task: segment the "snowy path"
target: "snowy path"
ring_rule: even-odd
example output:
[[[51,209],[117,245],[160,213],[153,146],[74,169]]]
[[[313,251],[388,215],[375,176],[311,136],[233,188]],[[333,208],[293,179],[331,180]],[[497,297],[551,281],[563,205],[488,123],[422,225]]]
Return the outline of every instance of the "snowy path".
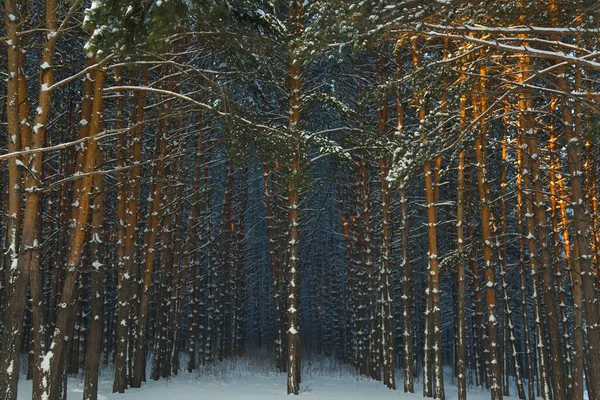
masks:
[[[204,400],[291,400],[286,394],[286,378],[284,374],[267,373],[263,371],[254,371],[246,365],[233,367],[212,368],[199,373],[191,373],[184,372],[177,376],[168,380],[152,381],[144,384],[141,389],[130,389],[124,394],[112,394],[112,370],[105,370],[100,378],[99,389],[99,400]],[[340,368],[336,371],[330,368],[324,369],[318,368],[307,372],[301,385],[300,399],[354,400],[389,399],[402,400],[423,399],[420,386],[416,385],[416,394],[406,394],[402,392],[401,380],[397,382],[401,390],[391,391],[378,382],[354,375]],[[68,399],[82,399],[83,378],[71,378],[69,382]],[[31,382],[20,381],[18,399],[31,399]],[[489,392],[475,389],[468,396],[468,400],[486,400],[490,398]],[[457,399],[456,388],[447,384],[446,389],[447,400]],[[517,399],[517,397],[504,398],[508,400]]]

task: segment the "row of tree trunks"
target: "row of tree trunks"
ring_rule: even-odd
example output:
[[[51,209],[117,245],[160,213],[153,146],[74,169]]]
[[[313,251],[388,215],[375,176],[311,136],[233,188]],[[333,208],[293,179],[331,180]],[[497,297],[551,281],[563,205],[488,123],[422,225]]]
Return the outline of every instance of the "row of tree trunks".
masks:
[[[41,224],[40,218],[41,193],[37,190],[41,181],[43,168],[42,153],[33,153],[25,158],[19,163],[27,168],[27,173],[24,178],[25,206],[22,229],[18,242],[20,212],[14,207],[21,206],[21,177],[16,168],[18,160],[9,161],[9,178],[12,188],[9,192],[9,207],[11,232],[8,236],[10,250],[7,255],[10,259],[6,290],[4,314],[1,364],[0,391],[5,399],[16,400],[22,330],[22,324],[25,307],[30,271],[39,269],[38,235]],[[56,2],[52,0],[45,3],[45,27],[50,34],[45,35],[43,46],[38,107],[33,118],[29,115],[29,100],[27,92],[27,80],[24,69],[26,57],[21,48],[17,33],[25,11],[25,3],[20,1],[5,1],[7,34],[14,40],[8,51],[9,78],[7,84],[7,104],[9,144],[15,151],[21,148],[40,149],[46,144],[46,129],[50,113],[50,108],[53,91],[51,87],[54,81],[54,71],[53,66],[56,43],[64,26],[69,21],[67,16],[63,21],[59,29]],[[34,398],[40,393],[41,384],[38,380],[34,385]],[[39,314],[34,317],[35,323],[43,323]],[[36,270],[34,278],[36,283],[40,282]],[[36,286],[36,298],[42,289]],[[37,312],[41,312],[41,307],[36,307]],[[33,350],[42,351],[40,346]],[[40,373],[33,376],[39,378]],[[17,244],[19,248],[17,257]]]
[[[144,250],[142,280],[142,286],[140,290],[140,297],[139,312],[137,322],[137,334],[134,355],[133,374],[131,378],[131,387],[139,388],[142,381],[145,381],[147,344],[148,336],[148,315],[150,296],[150,292],[155,266],[157,236],[159,232],[159,222],[161,218],[161,203],[165,172],[164,167],[169,133],[170,101],[163,104],[164,114],[158,121],[158,128],[152,168],[152,178],[150,194],[148,200],[148,209],[144,240]]]
[[[59,161],[59,175],[80,177],[57,194],[42,187],[52,179],[43,175],[42,151],[11,158],[8,169],[6,254],[3,261],[7,272],[0,379],[5,398],[16,399],[16,374],[22,349],[32,345],[29,366],[36,398],[60,399],[66,389],[66,372],[77,373],[85,360],[85,398],[96,399],[101,338],[105,338],[105,361],[116,360],[114,392],[121,392],[144,381],[148,353],[153,355],[151,379],[178,373],[180,348],[188,339],[189,368],[243,354],[246,298],[245,215],[248,199],[247,170],[237,169],[234,159],[225,159],[222,219],[215,225],[208,192],[210,185],[204,135],[199,134],[194,180],[198,186],[192,196],[186,235],[182,227],[187,210],[186,173],[178,129],[182,124],[172,114],[173,99],[160,102],[155,149],[151,166],[144,248],[138,250],[138,219],[145,189],[142,180],[142,137],[147,107],[145,90],[133,97],[114,97],[114,127],[124,134],[116,136],[116,231],[107,235],[115,256],[103,244],[103,172],[95,171],[104,160],[100,145],[92,137],[101,132],[103,68],[97,65],[84,81],[79,133],[72,127],[68,133],[84,143]],[[544,399],[583,399],[585,375],[590,394],[600,393],[595,380],[600,368],[594,357],[600,347],[598,295],[597,201],[594,144],[584,140],[583,102],[556,96],[549,107],[552,115],[539,117],[541,121],[562,122],[569,173],[561,176],[560,129],[551,125],[548,165],[542,156],[535,98],[527,87],[531,66],[527,56],[518,61],[516,137],[516,197],[522,313],[523,332],[514,331],[508,276],[510,255],[509,160],[512,115],[507,104],[499,161],[499,201],[493,201],[488,164],[488,77],[484,53],[474,91],[461,96],[461,125],[468,125],[468,101],[476,121],[475,171],[468,169],[471,153],[461,147],[448,164],[458,163],[456,202],[457,266],[449,274],[456,278],[455,350],[443,338],[450,330],[443,325],[442,274],[446,265],[437,259],[447,246],[438,214],[442,157],[432,152],[419,162],[423,167],[426,206],[428,265],[425,280],[409,264],[408,182],[399,186],[400,257],[404,391],[414,392],[415,359],[412,340],[421,343],[420,324],[424,322],[424,395],[444,399],[443,364],[455,353],[460,398],[466,398],[469,355],[478,385],[488,385],[495,400],[509,394],[509,379],[514,373],[520,398],[526,397],[521,374],[527,376],[529,397],[533,397],[536,371]],[[337,328],[324,326],[328,314],[343,313],[335,302],[335,268],[325,271],[322,264],[314,266],[320,285],[308,295],[318,337],[319,353],[327,354],[326,343],[334,343],[360,371],[394,389],[396,353],[392,307],[392,247],[393,201],[389,154],[378,152],[379,188],[374,190],[371,154],[363,148],[355,170],[350,171],[351,194],[342,202],[348,188],[338,189],[343,230],[347,318],[345,339],[331,338]],[[301,369],[300,318],[299,203],[303,162],[300,95],[301,63],[292,50],[289,68],[291,162],[283,168],[290,176],[283,190],[277,190],[278,168],[265,164],[264,177],[268,246],[275,309],[276,367],[289,373],[288,392],[298,394]],[[54,34],[45,38],[44,59],[51,61],[42,68],[38,110],[30,116],[24,53],[10,17],[7,33],[17,41],[9,50],[9,75],[7,109],[10,151],[44,148],[52,95]],[[423,147],[428,147],[432,140],[426,133],[429,106],[436,107],[437,97],[417,90],[414,99]],[[47,209],[58,222],[56,252],[45,262],[39,244],[46,236],[41,220]],[[377,127],[382,137],[387,136],[388,97],[377,101]],[[473,349],[470,354],[466,298],[469,266],[471,275]],[[399,92],[397,96],[397,132],[404,133],[404,106]],[[117,292],[116,316],[102,303],[103,294]],[[422,62],[417,38],[412,47],[413,70],[417,73]],[[575,68],[573,90],[581,92],[586,71]],[[572,90],[565,66],[557,82],[563,93]],[[46,25],[59,32],[56,10],[47,11]],[[295,4],[289,19],[300,30],[300,4]],[[425,296],[414,296],[412,284],[426,282]],[[189,331],[183,333],[185,300],[189,299]],[[75,127],[75,102],[71,103],[65,119]],[[129,100],[131,129],[125,129],[124,103]],[[533,319],[529,314],[528,290],[533,290]],[[123,69],[115,67],[115,84],[120,85]],[[469,190],[478,188],[478,201],[470,202]],[[441,94],[441,113],[446,112],[446,90]],[[371,205],[381,192],[381,210]],[[518,357],[518,335],[523,343],[523,357]],[[336,262],[333,251],[325,257],[332,266]],[[7,2],[18,14],[21,2]],[[574,327],[568,324],[571,298]],[[144,70],[141,85],[148,86],[148,72]],[[535,344],[530,343],[529,327],[534,327]],[[332,237],[323,248],[336,249]],[[550,196],[542,190],[547,180],[550,184]],[[60,203],[52,203],[50,196],[61,196]],[[381,236],[372,229],[380,222]],[[583,355],[589,346],[588,366]],[[88,286],[94,295],[86,300]],[[424,297],[425,317],[420,311]],[[482,249],[483,265],[477,257]],[[476,186],[469,183],[476,174]]]

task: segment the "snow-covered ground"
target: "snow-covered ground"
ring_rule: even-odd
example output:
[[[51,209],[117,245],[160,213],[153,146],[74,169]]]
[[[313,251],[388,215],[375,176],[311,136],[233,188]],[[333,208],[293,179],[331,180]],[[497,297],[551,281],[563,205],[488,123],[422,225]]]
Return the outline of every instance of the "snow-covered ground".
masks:
[[[125,394],[112,394],[112,370],[103,370],[99,385],[99,400],[113,399],[124,400],[275,400],[291,399],[286,394],[286,375],[269,372],[264,360],[240,360],[204,368],[200,371],[192,373],[184,372],[168,380],[150,381],[144,384],[141,389],[128,389]],[[308,399],[347,400],[393,399],[398,400],[423,399],[420,384],[415,385],[415,394],[403,394],[401,378],[397,380],[398,391],[388,390],[382,383],[358,376],[345,366],[335,365],[328,363],[311,364],[305,363],[303,380],[301,386],[300,397]],[[83,391],[83,377],[68,379],[68,399],[80,399]],[[18,399],[31,399],[31,381],[20,381]],[[486,400],[490,398],[489,392],[477,388],[469,392],[468,400]],[[446,387],[446,400],[457,399],[457,390],[449,381]],[[506,399],[518,399],[515,396]]]

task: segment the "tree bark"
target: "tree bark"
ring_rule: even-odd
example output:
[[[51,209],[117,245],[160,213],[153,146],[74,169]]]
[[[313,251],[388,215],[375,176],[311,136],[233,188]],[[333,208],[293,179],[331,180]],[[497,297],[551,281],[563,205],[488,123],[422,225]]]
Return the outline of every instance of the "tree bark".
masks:
[[[426,327],[425,335],[431,335],[431,340],[433,352],[433,394],[433,398],[437,400],[443,400],[445,397],[443,377],[443,359],[440,299],[441,301],[437,237],[437,174],[435,170],[439,169],[440,157],[436,157],[435,161],[426,160],[424,164],[424,178],[426,199],[429,252],[428,269],[428,296],[426,318],[430,315],[430,326]],[[419,93],[415,96],[418,107],[419,121],[423,122],[426,118],[425,101],[423,93]],[[414,69],[420,68],[420,55],[416,39],[413,40],[411,49]],[[428,139],[423,135],[423,142]],[[425,349],[427,353],[429,346]],[[425,376],[424,378],[424,389],[425,387]],[[426,359],[423,364],[426,365]]]
[[[93,177],[94,196],[91,209],[91,224],[89,233],[90,277],[90,291],[91,301],[89,333],[87,338],[84,391],[83,400],[98,400],[98,379],[101,351],[103,303],[103,273],[105,260],[103,240],[104,236],[103,227],[104,196],[103,189],[103,176],[98,174]],[[97,148],[96,153],[97,164],[101,164],[102,158],[101,148]]]
[[[116,341],[115,370],[113,386],[113,393],[124,393],[128,385],[127,372],[127,365],[129,342],[130,305],[131,301],[131,282],[130,264],[127,259],[126,249],[127,203],[130,191],[129,170],[122,170],[117,175],[117,241],[116,245],[117,259],[117,297],[116,306],[117,310]],[[127,149],[126,138],[129,132],[122,132],[117,139],[117,167],[124,168],[127,157]],[[123,120],[123,94],[118,93],[115,102],[115,129],[122,129],[124,125]],[[115,85],[120,85],[122,80],[122,67],[117,67],[115,71]]]
[[[21,172],[16,157],[8,160],[8,196],[7,217],[3,268],[5,272],[6,282],[0,282],[0,285],[5,286],[4,296],[5,300],[2,317],[2,337],[0,357],[0,399],[15,400],[17,395],[17,388],[19,373],[22,328],[22,322],[25,305],[29,266],[25,264],[19,265],[19,243],[22,195],[21,191],[22,181]],[[21,2],[17,0],[6,0],[4,6],[5,23],[7,34],[7,38],[13,45],[7,47],[7,92],[6,101],[8,152],[20,151],[21,145],[21,135],[19,123],[21,119],[26,119],[29,115],[20,115],[20,105],[23,100],[19,95],[19,81],[26,78],[22,76],[24,68],[21,64],[21,41],[18,32],[21,21]]]
[[[96,164],[96,152],[98,144],[96,140],[91,140],[79,151],[85,151],[84,175],[81,179],[80,191],[74,193],[74,202],[79,210],[74,225],[73,232],[71,236],[66,265],[67,270],[61,300],[56,315],[55,330],[49,347],[42,360],[42,381],[46,378],[49,385],[45,388],[48,400],[58,400],[61,396],[64,354],[65,350],[65,339],[69,323],[70,307],[74,299],[76,285],[82,253],[90,207],[92,180],[92,174]],[[100,130],[100,123],[103,101],[103,86],[104,72],[100,67],[95,73],[94,96],[89,132],[89,136],[95,136]]]
[[[492,251],[493,244],[492,229],[493,219],[490,208],[490,193],[486,167],[487,159],[486,149],[487,143],[486,135],[487,129],[485,118],[481,118],[481,130],[476,140],[477,176],[482,226],[482,237],[484,244],[483,252],[485,267],[486,294],[488,321],[487,320],[490,370],[490,387],[492,399],[499,400],[503,398],[502,390],[501,361],[499,357],[498,324],[496,306],[495,268]],[[480,79],[478,84],[480,93],[474,100],[475,117],[479,117],[487,110],[486,75],[486,68],[483,64],[480,69]]]
[[[595,291],[595,278],[588,236],[590,222],[586,207],[583,184],[583,162],[582,158],[583,138],[581,132],[581,124],[575,124],[575,129],[572,129],[569,115],[572,103],[565,101],[563,112],[567,153],[570,176],[571,196],[571,205],[574,214],[573,219],[575,250],[575,258],[573,264],[573,288],[575,325],[574,330],[576,348],[585,345],[578,336],[583,327],[580,317],[581,309],[585,310],[586,328],[589,359],[587,375],[589,384],[588,388],[589,398],[596,398],[600,393],[600,327],[600,312]],[[581,71],[576,69],[576,85],[581,85]],[[575,103],[575,113],[581,112],[580,104]],[[584,351],[575,358],[584,358]]]
[[[158,223],[160,216],[160,202],[163,188],[164,156],[166,155],[167,147],[168,123],[163,118],[159,120],[159,127],[157,135],[152,172],[152,181],[148,205],[148,214],[144,242],[144,254],[142,279],[143,279],[141,291],[138,321],[138,333],[136,343],[135,355],[133,371],[133,376],[131,380],[131,386],[138,389],[145,378],[146,358],[148,331],[148,316],[150,289],[152,282],[154,268],[156,248],[155,249],[158,230]]]
[[[458,387],[458,400],[466,400],[467,396],[466,379],[466,350],[465,345],[466,336],[465,283],[465,265],[466,258],[464,254],[464,229],[463,225],[464,215],[465,170],[465,150],[461,149],[458,155],[457,198],[456,202],[457,210],[456,218],[457,238],[457,255],[458,259],[457,270],[457,295],[458,299],[457,312],[457,365]],[[466,124],[466,117],[467,95],[461,95],[460,100],[461,123]]]
[[[392,294],[391,287],[392,283],[391,258],[391,250],[392,244],[390,207],[389,184],[387,179],[389,172],[389,161],[382,155],[379,160],[382,203],[381,207],[382,209],[382,237],[381,260],[379,299],[381,311],[381,350],[383,369],[383,380],[385,385],[390,389],[395,389],[395,345],[393,328],[394,324],[392,310]],[[384,98],[383,103],[378,105],[378,129],[381,134],[386,135],[386,125],[388,114],[387,98]]]
[[[288,374],[287,393],[297,395],[299,391],[301,360],[299,322],[298,314],[299,306],[299,264],[298,260],[299,254],[299,232],[298,228],[299,222],[299,193],[300,171],[300,132],[298,127],[300,116],[300,89],[301,61],[296,53],[295,49],[291,50],[289,64],[289,106],[290,110],[289,119],[289,125],[293,135],[291,146],[292,159],[290,163],[290,177],[288,185],[288,213],[289,231],[288,254],[288,283],[287,294],[288,299],[287,320],[287,354],[288,358],[287,367]],[[302,12],[302,6],[298,1],[294,1],[290,10],[290,23],[298,33],[302,28],[301,16]]]

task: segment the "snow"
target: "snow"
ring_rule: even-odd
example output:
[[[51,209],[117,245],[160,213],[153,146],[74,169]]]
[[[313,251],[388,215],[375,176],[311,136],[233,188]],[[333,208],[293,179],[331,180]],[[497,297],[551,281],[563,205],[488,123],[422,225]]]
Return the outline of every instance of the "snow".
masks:
[[[50,351],[44,355],[41,365],[41,370],[45,372],[48,372],[50,369],[50,362],[53,356],[53,352],[51,351]]]
[[[193,373],[183,372],[166,380],[154,381],[150,380],[142,385],[141,389],[128,389],[124,394],[112,393],[112,378],[115,373],[111,370],[103,370],[99,377],[99,400],[162,400],[166,399],[189,400],[289,400],[286,390],[287,375],[273,372],[270,358],[265,357],[248,360],[235,360],[205,367]],[[332,361],[317,363],[304,363],[299,397],[321,400],[354,400],[377,399],[414,400],[423,399],[421,385],[415,381],[415,394],[402,393],[402,371],[396,372],[398,390],[389,390],[381,383],[356,374],[352,368]],[[81,398],[83,390],[83,377],[69,378],[67,399]],[[18,391],[18,400],[31,399],[31,381],[20,380]],[[478,388],[469,390],[468,400],[487,400],[491,397],[488,391]],[[457,388],[452,384],[448,368],[446,378],[446,400],[457,400]],[[517,400],[516,391],[513,387],[511,397],[503,397],[507,400]],[[182,366],[187,360],[182,356]]]

